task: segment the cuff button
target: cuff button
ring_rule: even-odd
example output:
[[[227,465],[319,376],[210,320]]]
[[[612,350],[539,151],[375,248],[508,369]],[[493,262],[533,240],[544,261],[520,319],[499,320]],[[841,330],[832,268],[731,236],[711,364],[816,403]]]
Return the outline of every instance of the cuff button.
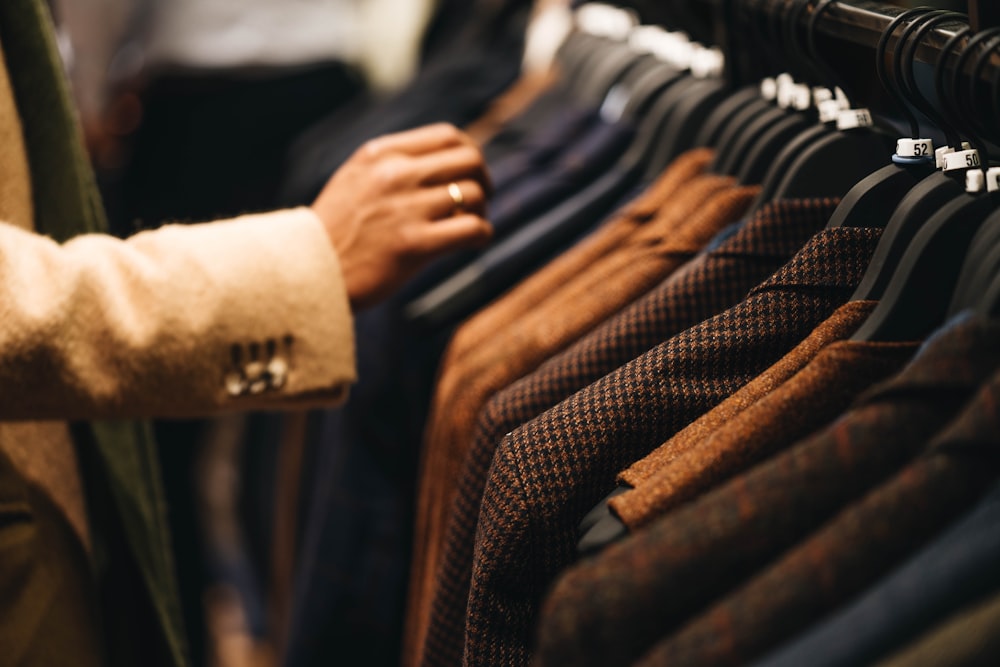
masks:
[[[269,384],[266,374],[266,366],[261,362],[255,361],[247,364],[245,371],[247,379],[249,394],[258,395],[262,393],[268,388]]]
[[[242,373],[234,371],[226,375],[224,381],[226,390],[231,397],[237,397],[241,396],[246,392],[248,385],[247,381]]]
[[[268,364],[267,370],[270,380],[270,385],[272,389],[281,389],[286,384],[288,375],[288,365],[286,361],[279,357],[275,357]]]

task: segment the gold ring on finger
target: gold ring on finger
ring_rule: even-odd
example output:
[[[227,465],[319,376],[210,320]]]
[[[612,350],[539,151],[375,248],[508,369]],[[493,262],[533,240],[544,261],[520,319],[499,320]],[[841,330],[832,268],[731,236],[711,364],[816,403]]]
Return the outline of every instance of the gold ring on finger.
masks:
[[[457,183],[453,182],[447,186],[448,192],[454,204],[454,210],[457,212],[464,211],[465,199],[461,189]]]

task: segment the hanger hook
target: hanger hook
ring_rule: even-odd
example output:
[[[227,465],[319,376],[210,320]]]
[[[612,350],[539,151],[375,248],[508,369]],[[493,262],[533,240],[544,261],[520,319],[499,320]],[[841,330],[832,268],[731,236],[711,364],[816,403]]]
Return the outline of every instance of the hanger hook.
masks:
[[[774,71],[779,73],[788,69],[788,59],[786,53],[782,53],[778,45],[782,43],[781,26],[781,8],[783,0],[767,0],[765,8],[765,18],[764,25],[766,29],[766,39],[769,44],[773,45],[772,50],[772,54],[775,59],[775,63]]]
[[[906,99],[897,85],[895,78],[898,74],[898,63],[894,63],[893,76],[890,78],[886,63],[886,53],[891,37],[903,22],[925,14],[932,10],[928,8],[915,8],[904,11],[893,19],[881,35],[876,46],[876,72],[879,80],[883,87],[896,102],[910,127],[911,138],[915,139],[919,138],[919,124],[917,119]],[[903,36],[898,39],[894,55],[899,53],[903,45]]]
[[[835,0],[821,0],[816,6],[808,23],[807,32],[807,45],[808,51],[820,70],[831,83],[842,90],[849,100],[854,99],[852,92],[844,81],[839,75],[827,62],[824,58],[820,57],[816,42],[817,27],[822,14],[828,10]]]
[[[1000,117],[1000,68],[997,68],[992,84],[992,100],[994,107],[995,117]]]
[[[943,46],[934,69],[934,88],[942,108],[942,112],[947,113],[950,102],[942,93],[946,89],[945,82],[947,71],[946,65],[948,60],[955,48],[971,31],[971,27],[966,25],[952,36]],[[961,141],[954,132],[948,138],[950,146],[957,151],[962,150]]]
[[[1000,27],[995,27],[984,30],[979,34],[984,36],[983,41],[991,40],[976,58],[971,71],[967,91],[967,105],[963,105],[965,110],[964,119],[972,131],[980,138],[988,137],[992,140],[997,141],[996,126],[990,127],[982,122],[983,115],[980,111],[983,107],[987,108],[991,105],[988,99],[986,105],[980,106],[978,96],[983,70],[997,48],[1000,44]],[[988,154],[983,152],[984,160]]]
[[[936,106],[922,94],[916,81],[915,68],[917,50],[925,38],[933,29],[945,23],[964,19],[965,15],[955,12],[935,10],[918,19],[904,31],[903,42],[894,59],[895,66],[901,74],[902,88],[913,104],[929,119],[945,133],[949,143],[959,142],[958,133],[949,116]]]
[[[790,11],[786,17],[786,40],[793,45],[793,53],[803,64],[807,75],[811,77],[811,82],[821,85],[825,83],[824,78],[812,54],[808,52],[802,44],[799,31],[799,26],[805,12],[810,6],[812,0],[793,0]]]

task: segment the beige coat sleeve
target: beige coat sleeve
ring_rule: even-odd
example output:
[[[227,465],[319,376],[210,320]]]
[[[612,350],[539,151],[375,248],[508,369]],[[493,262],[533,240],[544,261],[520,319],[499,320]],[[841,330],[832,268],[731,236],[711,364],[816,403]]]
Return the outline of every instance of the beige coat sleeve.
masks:
[[[248,409],[299,408],[342,402],[355,375],[353,323],[339,262],[316,216],[304,208],[199,225],[162,227],[122,241],[103,235],[80,236],[63,245],[0,222],[0,411],[0,420],[185,417]]]

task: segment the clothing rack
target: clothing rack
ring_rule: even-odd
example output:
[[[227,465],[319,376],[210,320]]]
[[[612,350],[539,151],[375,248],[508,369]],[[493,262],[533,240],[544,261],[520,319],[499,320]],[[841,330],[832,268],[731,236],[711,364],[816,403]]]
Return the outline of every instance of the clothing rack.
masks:
[[[837,0],[826,7],[816,22],[814,38],[818,55],[849,84],[859,103],[894,125],[900,122],[898,107],[879,82],[875,70],[875,49],[884,31],[904,9],[876,0]],[[785,7],[785,3],[774,0],[701,0],[681,3],[665,1],[649,2],[635,0],[623,3],[636,11],[643,21],[677,27],[689,32],[695,39],[704,39],[719,45],[728,53],[738,52],[740,42],[744,37],[738,18],[746,7],[753,14],[773,13]],[[961,26],[955,23],[944,23],[928,33],[914,51],[918,68],[929,74],[930,65],[940,61],[942,51]],[[969,0],[969,24],[973,30],[972,35],[981,30],[1000,25],[1000,4],[994,0]],[[727,79],[736,87],[759,80],[754,74],[744,70],[746,59],[727,58]],[[985,100],[992,93],[991,87],[1000,66],[1000,52],[994,52],[989,65],[980,70]],[[819,0],[813,0],[799,18],[798,35],[803,44],[808,36],[810,19]],[[956,55],[969,42],[967,37],[958,41],[952,56]],[[952,68],[957,57],[951,57],[945,64]],[[992,119],[992,109],[986,112]]]
[[[898,7],[874,0],[849,0],[835,2],[825,9],[817,24],[817,38],[821,53],[841,53],[840,48],[846,45],[853,50],[861,49],[867,51],[868,59],[865,63],[871,69],[872,55],[881,35],[895,16],[905,10]],[[636,1],[621,3],[636,10],[647,23],[667,23],[680,17],[691,24],[679,26],[692,32],[696,38],[709,39],[722,46],[728,43],[734,8],[745,0],[699,0],[680,11],[669,8],[677,3]],[[1000,25],[1000,4],[992,0],[969,0],[970,24],[974,32]],[[954,28],[944,25],[930,32],[916,51],[917,62],[930,63],[936,62],[943,47],[954,34]],[[775,2],[751,2],[754,11],[770,11],[782,4]],[[806,12],[800,20],[801,35],[805,37],[811,12]],[[1000,68],[1000,55],[995,55],[993,65]]]

